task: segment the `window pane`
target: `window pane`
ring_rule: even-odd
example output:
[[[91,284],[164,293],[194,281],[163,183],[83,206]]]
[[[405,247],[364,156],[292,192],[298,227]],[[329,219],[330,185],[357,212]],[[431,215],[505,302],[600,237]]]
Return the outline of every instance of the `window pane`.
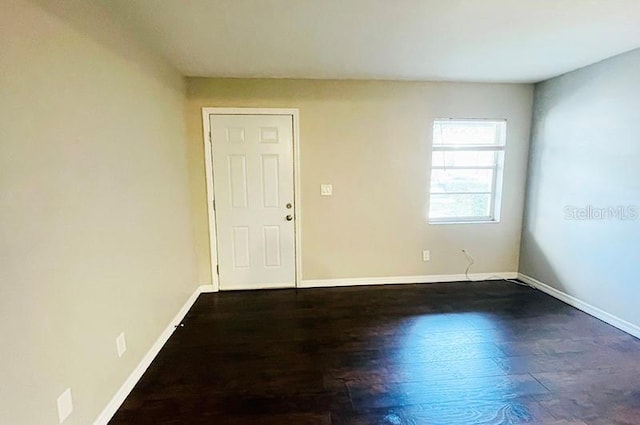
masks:
[[[501,145],[505,142],[501,138],[501,130],[507,123],[500,121],[453,121],[437,121],[434,123],[433,144],[436,145]]]
[[[442,169],[433,169],[431,177],[431,193],[464,192],[491,192],[493,181],[493,170],[481,169],[476,170]]]
[[[432,154],[432,166],[492,166],[496,164],[496,152],[488,151],[434,151]]]
[[[455,219],[491,217],[490,209],[491,195],[487,194],[459,194],[455,195],[449,194],[431,194],[429,218],[434,219],[451,218]]]

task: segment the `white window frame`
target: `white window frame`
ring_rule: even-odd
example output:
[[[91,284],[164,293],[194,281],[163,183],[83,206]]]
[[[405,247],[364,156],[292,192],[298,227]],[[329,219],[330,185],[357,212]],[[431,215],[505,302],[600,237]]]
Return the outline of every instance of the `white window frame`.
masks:
[[[496,153],[494,166],[435,166],[431,164],[429,187],[429,204],[428,219],[430,224],[456,224],[479,223],[499,223],[500,217],[504,164],[505,156],[507,123],[506,119],[489,119],[467,118],[461,119],[447,118],[445,119],[434,119],[432,127],[432,132],[439,123],[453,124],[457,123],[462,124],[482,122],[497,124],[498,130],[496,136],[496,143],[489,145],[449,145],[445,144],[437,145],[432,141],[431,161],[433,161],[433,152],[471,152],[490,151]],[[458,195],[471,195],[475,194],[490,195],[489,216],[445,217],[431,218],[430,213],[431,200],[433,195],[440,195],[431,192],[431,182],[434,170],[452,170],[450,169],[465,170],[463,169],[474,170],[488,169],[493,170],[492,186],[490,192],[445,192],[441,194]]]

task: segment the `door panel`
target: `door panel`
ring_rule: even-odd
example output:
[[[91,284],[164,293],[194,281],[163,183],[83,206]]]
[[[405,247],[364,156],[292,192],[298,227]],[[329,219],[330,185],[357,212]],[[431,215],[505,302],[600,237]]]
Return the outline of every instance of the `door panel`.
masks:
[[[213,172],[220,289],[255,289],[273,287],[295,287],[295,224],[293,157],[293,117],[289,115],[210,115],[212,135]]]
[[[277,208],[280,204],[279,175],[280,171],[279,160],[279,156],[271,154],[261,155],[262,183],[262,193],[263,207],[268,208]]]
[[[250,267],[250,231],[248,226],[234,226],[232,232],[233,230],[232,248],[233,246],[233,266],[236,270],[241,268],[245,269]]]
[[[231,200],[231,206],[234,208],[248,208],[247,168],[245,155],[230,155],[228,158],[229,180],[229,188],[228,188]]]
[[[265,267],[280,267],[281,263],[280,256],[281,252],[280,243],[280,228],[277,226],[265,226],[263,229],[263,235],[264,259]]]

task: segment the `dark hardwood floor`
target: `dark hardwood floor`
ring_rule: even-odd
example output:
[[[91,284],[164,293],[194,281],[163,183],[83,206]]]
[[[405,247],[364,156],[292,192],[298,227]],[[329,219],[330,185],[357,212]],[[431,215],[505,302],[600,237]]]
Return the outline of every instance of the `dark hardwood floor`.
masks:
[[[111,422],[110,425],[141,424],[172,425],[227,424],[360,425],[380,424],[469,425],[492,424],[595,425],[640,424],[640,340],[535,290],[505,282],[488,282],[219,293],[201,295],[183,322],[185,326],[178,328]]]

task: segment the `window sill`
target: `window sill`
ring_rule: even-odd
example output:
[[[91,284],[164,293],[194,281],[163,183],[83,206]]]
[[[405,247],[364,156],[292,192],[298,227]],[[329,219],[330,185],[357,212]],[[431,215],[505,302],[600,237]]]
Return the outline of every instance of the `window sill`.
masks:
[[[481,224],[498,224],[501,222],[498,220],[479,220],[467,221],[463,220],[455,221],[457,220],[452,220],[450,221],[428,221],[429,225],[458,225]]]

